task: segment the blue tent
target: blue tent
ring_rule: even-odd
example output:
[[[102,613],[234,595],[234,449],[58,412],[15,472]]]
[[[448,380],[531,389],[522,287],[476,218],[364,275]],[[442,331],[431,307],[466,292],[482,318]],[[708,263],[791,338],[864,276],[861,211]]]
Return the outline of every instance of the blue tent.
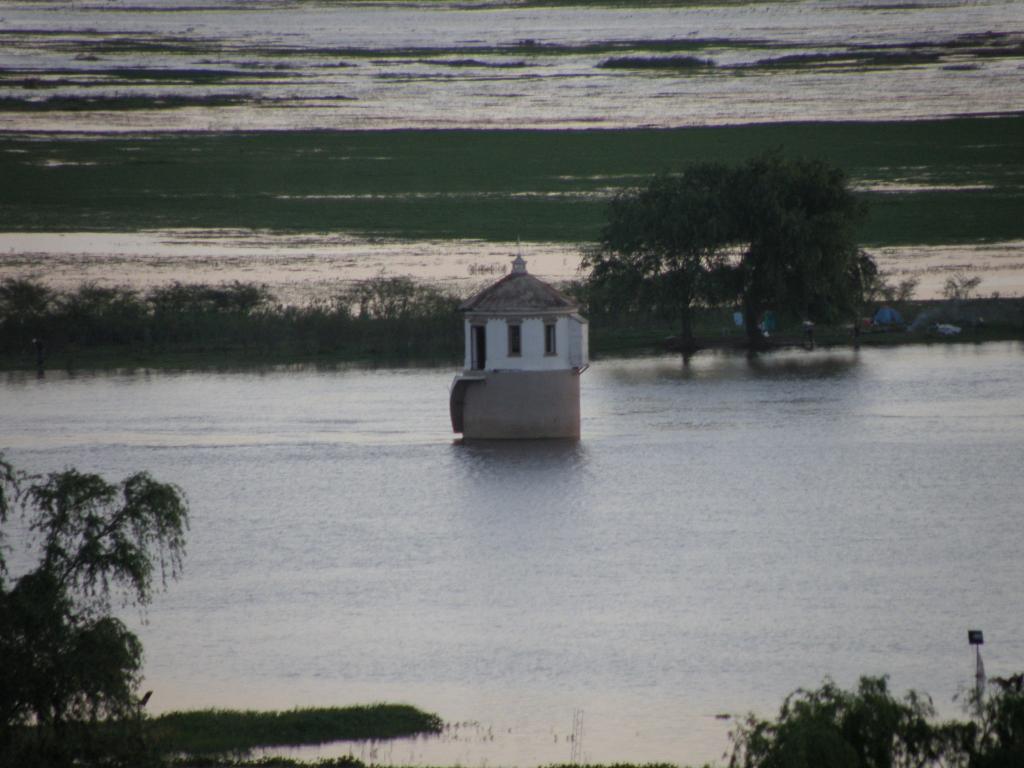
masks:
[[[890,307],[881,307],[875,314],[873,318],[874,325],[904,325],[904,320],[898,311]]]

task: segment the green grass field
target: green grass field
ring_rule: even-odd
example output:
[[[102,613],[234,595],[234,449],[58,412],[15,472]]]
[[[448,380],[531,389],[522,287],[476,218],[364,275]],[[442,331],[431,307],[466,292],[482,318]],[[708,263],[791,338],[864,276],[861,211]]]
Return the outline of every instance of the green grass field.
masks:
[[[789,156],[820,158],[844,169],[871,204],[871,214],[860,235],[865,245],[936,244],[1024,239],[1024,115],[1013,116],[913,122],[761,125],[669,130],[583,131],[404,131],[212,133],[133,136],[2,135],[0,143],[0,231],[126,231],[169,227],[250,228],[289,232],[345,231],[373,236],[577,242],[593,241],[600,230],[608,197],[618,188],[642,183],[650,174],[675,171],[696,160],[737,161],[775,148]]]

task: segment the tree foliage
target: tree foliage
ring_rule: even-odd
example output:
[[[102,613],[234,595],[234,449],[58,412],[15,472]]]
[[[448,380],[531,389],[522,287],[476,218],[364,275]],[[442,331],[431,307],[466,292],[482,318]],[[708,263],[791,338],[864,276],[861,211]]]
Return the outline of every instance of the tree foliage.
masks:
[[[969,768],[1015,768],[1024,765],[1024,672],[1004,677],[994,677],[990,681],[995,691],[981,699],[980,708],[975,693],[970,697],[969,705],[972,710],[981,709],[977,721],[957,730],[961,738],[959,753],[967,756],[966,760],[961,762]]]
[[[969,299],[981,283],[981,278],[978,276],[969,277],[961,272],[956,272],[945,281],[942,291],[944,297],[956,301]]]
[[[751,716],[737,727],[732,736],[734,748],[729,762],[730,768],[814,768],[827,765],[836,768],[907,768],[927,765],[939,755],[939,742],[928,720],[935,714],[930,701],[911,692],[901,702],[890,695],[885,677],[863,677],[856,691],[844,691],[828,679],[817,691],[798,690],[785,699],[777,720],[767,721]]]
[[[863,217],[863,205],[850,190],[843,172],[818,161],[788,160],[774,153],[734,166],[706,162],[690,165],[681,174],[656,176],[643,188],[623,191],[612,200],[599,244],[584,255],[583,266],[590,269],[591,294],[607,304],[626,307],[633,303],[662,308],[672,306],[680,320],[684,344],[692,344],[692,307],[737,302],[743,306],[749,340],[756,345],[762,337],[757,325],[764,311],[772,309],[808,319],[830,321],[851,315],[877,271],[873,261],[856,246],[855,229]]]
[[[819,161],[787,161],[777,155],[768,155],[746,163],[738,169],[732,187],[738,198],[736,205],[741,252],[739,260],[739,291],[750,339],[760,338],[755,325],[762,311],[771,308],[818,321],[831,321],[852,314],[865,284],[865,273],[872,273],[873,263],[856,245],[855,230],[863,215],[863,206],[849,189],[844,172]]]
[[[909,277],[894,283],[892,274],[877,272],[868,276],[863,289],[863,303],[868,304],[883,302],[900,304],[912,300],[915,292],[920,284],[920,279],[916,277]]]
[[[18,473],[0,455],[0,526],[8,523],[14,507],[21,507],[28,532],[35,536],[36,565],[11,579],[6,560],[0,559],[0,683],[0,758],[43,765],[61,765],[93,760],[109,762],[110,748],[100,746],[100,734],[111,734],[116,723],[129,723],[138,716],[137,692],[142,664],[142,645],[136,636],[111,612],[113,594],[119,594],[125,603],[144,606],[151,601],[156,578],[162,584],[181,573],[188,517],[184,495],[176,486],[158,482],[142,471],[115,485],[96,475],[80,473],[73,469],[34,478]],[[128,743],[120,738],[116,752]]]
[[[584,266],[591,268],[591,281],[605,291],[612,302],[628,301],[628,297],[638,298],[649,306],[673,308],[679,315],[684,340],[692,340],[691,308],[710,294],[707,276],[726,263],[726,248],[734,239],[734,224],[730,209],[729,188],[732,172],[728,167],[714,162],[692,166],[679,176],[656,176],[644,188],[620,192],[611,202],[599,246],[584,256]]]
[[[993,678],[998,690],[984,699],[979,713],[976,698],[969,697],[970,710],[979,714],[971,721],[934,722],[935,713],[930,699],[912,691],[899,700],[889,692],[886,677],[861,677],[856,690],[847,692],[828,679],[816,691],[799,689],[786,698],[775,720],[765,720],[751,714],[738,723],[731,734],[732,747],[728,768],[922,768],[929,766],[952,768],[1008,768],[1024,764],[1024,675],[1018,674],[1005,679]]]

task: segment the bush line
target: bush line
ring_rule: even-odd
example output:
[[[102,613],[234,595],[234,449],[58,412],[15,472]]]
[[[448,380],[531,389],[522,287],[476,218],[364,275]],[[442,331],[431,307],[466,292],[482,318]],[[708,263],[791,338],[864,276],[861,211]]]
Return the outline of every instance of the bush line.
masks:
[[[38,365],[45,365],[52,355],[72,360],[81,354],[103,350],[123,355],[197,354],[202,356],[227,355],[245,358],[303,358],[329,354],[344,359],[455,359],[462,351],[462,325],[457,310],[459,296],[403,278],[381,278],[365,281],[327,301],[297,307],[277,304],[265,286],[236,282],[219,286],[172,284],[142,293],[126,288],[109,288],[86,284],[71,292],[57,292],[29,279],[8,279],[0,282],[0,356],[23,360],[34,355]]]

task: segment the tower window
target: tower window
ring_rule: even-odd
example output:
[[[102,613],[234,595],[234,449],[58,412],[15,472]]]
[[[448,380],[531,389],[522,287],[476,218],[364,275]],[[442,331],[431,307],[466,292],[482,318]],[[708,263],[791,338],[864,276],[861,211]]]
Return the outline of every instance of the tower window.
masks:
[[[471,325],[471,367],[475,370],[484,370],[486,367],[486,327],[482,325]]]
[[[553,324],[545,324],[544,329],[544,335],[545,355],[557,355],[556,342],[556,326]]]
[[[508,324],[508,357],[521,356],[521,326],[518,324]]]

